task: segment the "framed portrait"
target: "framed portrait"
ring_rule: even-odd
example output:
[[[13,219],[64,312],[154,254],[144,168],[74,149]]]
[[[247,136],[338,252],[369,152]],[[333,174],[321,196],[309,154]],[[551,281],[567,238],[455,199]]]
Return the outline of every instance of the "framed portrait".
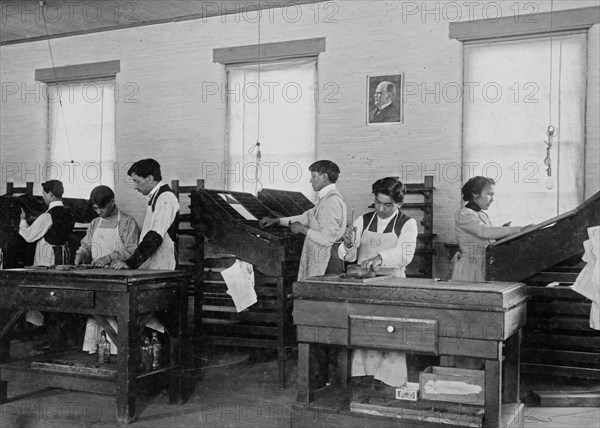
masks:
[[[367,104],[366,121],[367,125],[375,125],[396,124],[403,123],[403,96],[404,76],[402,72],[401,74],[373,76],[367,76]]]

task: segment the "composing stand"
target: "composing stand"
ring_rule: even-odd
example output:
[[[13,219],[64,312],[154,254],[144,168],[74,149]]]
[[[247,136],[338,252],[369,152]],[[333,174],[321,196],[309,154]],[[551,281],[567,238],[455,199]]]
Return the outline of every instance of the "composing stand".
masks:
[[[458,356],[477,358],[483,361],[485,381],[484,404],[479,408],[480,420],[484,427],[519,426],[522,422],[522,405],[519,401],[519,343],[521,327],[526,323],[526,287],[519,283],[493,283],[443,282],[426,279],[381,277],[362,279],[345,278],[338,275],[327,275],[294,282],[294,322],[297,326],[298,346],[298,402],[295,406],[296,412],[291,421],[292,426],[328,426],[334,414],[339,424],[346,426],[363,426],[369,416],[369,426],[388,426],[392,424],[416,426],[445,426],[443,414],[432,412],[426,413],[426,409],[434,407],[436,403],[431,401],[416,411],[402,411],[398,400],[390,400],[389,414],[395,412],[395,416],[387,418],[350,412],[351,388],[347,383],[350,366],[349,357],[351,348],[365,348],[411,352],[441,357],[440,362]],[[337,347],[337,388],[327,387],[316,395],[310,361],[311,345],[326,344]]]
[[[186,366],[188,341],[187,330],[187,289],[190,273],[181,271],[89,269],[58,270],[56,269],[0,269],[0,404],[7,401],[7,382],[16,381],[52,387],[116,395],[117,421],[128,423],[136,419],[136,392],[169,383],[170,402],[183,403],[182,378]],[[29,310],[83,314],[94,317],[117,346],[116,364],[105,365],[96,373],[76,373],[39,370],[35,359],[10,361],[10,328]],[[159,311],[177,312],[177,331],[170,334],[179,338],[179,344],[167,364],[151,372],[140,373],[140,330],[145,324],[149,314]],[[118,334],[110,325],[107,320],[108,316],[117,318]],[[37,358],[38,363],[43,356]]]

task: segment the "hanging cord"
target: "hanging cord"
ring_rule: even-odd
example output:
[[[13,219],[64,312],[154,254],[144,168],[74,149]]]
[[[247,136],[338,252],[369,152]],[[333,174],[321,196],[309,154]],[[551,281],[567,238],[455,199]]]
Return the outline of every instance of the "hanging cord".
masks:
[[[548,114],[549,124],[546,133],[548,139],[543,142],[546,144],[546,156],[543,163],[546,165],[547,178],[545,186],[549,191],[554,188],[554,182],[552,178],[552,169],[551,150],[553,143],[552,139],[558,136],[558,128],[552,125],[552,102],[553,74],[553,6],[554,0],[551,0],[550,23],[550,67],[549,72],[550,76],[549,83],[549,109]],[[559,77],[559,111],[560,109],[560,75]],[[557,172],[556,177],[558,186],[558,159],[557,162]],[[557,214],[558,212],[558,194],[557,192]]]
[[[100,185],[102,182],[102,162],[103,156],[102,158],[103,152],[103,136],[104,114],[104,84],[101,84],[101,106],[100,129],[100,136],[99,147],[100,145],[99,152],[99,171],[100,175],[99,180],[100,178]]]
[[[555,132],[557,152],[556,169],[556,185],[557,189],[556,210],[556,215],[558,215],[560,211],[560,162],[561,158],[560,153],[561,149],[560,144],[560,135],[557,127]],[[562,52],[563,42],[561,39],[559,51],[558,90],[558,123],[560,127],[561,121],[561,99],[562,73]]]
[[[41,0],[37,3],[39,3],[41,10],[41,14],[43,18],[49,53],[52,65],[52,69],[55,77],[55,82],[58,82],[58,77],[56,72],[56,68],[54,60],[51,46],[49,33],[46,19],[45,12],[46,0]],[[71,164],[74,164],[73,156],[70,141],[67,125],[62,102],[62,91],[60,85],[56,84],[58,99],[62,119],[65,131],[65,135]],[[79,194],[81,194],[81,190],[78,181],[75,176],[75,181]]]
[[[261,3],[260,0],[258,2],[258,32],[257,55],[257,92],[258,96],[257,103],[257,141],[248,151],[249,155],[256,151],[255,182],[255,186],[254,193],[257,194],[263,187],[260,181],[260,164],[262,155],[260,148],[260,117],[261,111],[260,107],[261,101],[261,20],[262,14]]]

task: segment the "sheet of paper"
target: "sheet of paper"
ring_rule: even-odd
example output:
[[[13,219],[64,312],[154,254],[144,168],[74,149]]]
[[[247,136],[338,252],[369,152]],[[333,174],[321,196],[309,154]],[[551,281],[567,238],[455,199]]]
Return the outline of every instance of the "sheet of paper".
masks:
[[[259,220],[255,216],[248,211],[239,201],[232,196],[228,194],[219,193],[220,196],[234,209],[247,220]]]
[[[236,260],[236,262],[230,267],[221,272],[228,289],[227,292],[233,299],[237,312],[240,312],[257,302],[257,296],[254,287],[255,283],[254,278],[253,266],[247,262]]]

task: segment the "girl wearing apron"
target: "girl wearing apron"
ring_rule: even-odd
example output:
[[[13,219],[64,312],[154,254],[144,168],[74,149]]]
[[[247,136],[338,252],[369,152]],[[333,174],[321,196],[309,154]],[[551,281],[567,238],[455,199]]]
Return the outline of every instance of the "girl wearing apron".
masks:
[[[119,234],[119,226],[121,219],[120,210],[117,215],[117,226],[113,228],[111,227],[102,227],[103,218],[101,216],[98,226],[93,234],[91,247],[92,255],[92,263],[104,256],[108,256],[112,253],[123,249],[123,243]],[[102,330],[100,326],[93,317],[89,317],[87,320],[83,347],[83,351],[91,353],[96,353],[96,344],[100,338]],[[111,354],[117,354],[117,345],[107,336],[110,345]],[[106,319],[117,333],[117,327],[116,318],[110,317]]]
[[[400,212],[399,209],[402,204],[406,190],[405,186],[395,177],[386,177],[375,182],[372,187],[374,198],[375,212],[368,213],[357,219],[352,227],[348,227],[344,236],[344,245],[340,245],[338,256],[348,262],[357,261],[364,270],[375,270],[379,267],[393,268],[393,276],[405,278],[405,268],[412,260],[416,246],[416,240],[418,232],[416,221]],[[399,352],[358,349],[353,352],[351,376],[371,376],[389,385],[398,387],[407,382],[406,355]]]
[[[101,185],[93,189],[90,196],[90,200],[94,209],[99,217],[93,220],[89,227],[85,237],[81,240],[81,245],[76,254],[75,265],[91,262],[92,267],[109,267],[112,261],[125,259],[131,256],[135,250],[139,237],[139,229],[134,219],[117,208],[114,199],[114,192],[107,186]],[[83,350],[91,353],[95,353],[96,343],[100,338],[101,329],[94,317],[89,317],[87,321]],[[116,319],[109,316],[108,321],[115,331],[117,331]],[[111,353],[116,354],[117,350],[116,345],[108,338],[111,345]]]

